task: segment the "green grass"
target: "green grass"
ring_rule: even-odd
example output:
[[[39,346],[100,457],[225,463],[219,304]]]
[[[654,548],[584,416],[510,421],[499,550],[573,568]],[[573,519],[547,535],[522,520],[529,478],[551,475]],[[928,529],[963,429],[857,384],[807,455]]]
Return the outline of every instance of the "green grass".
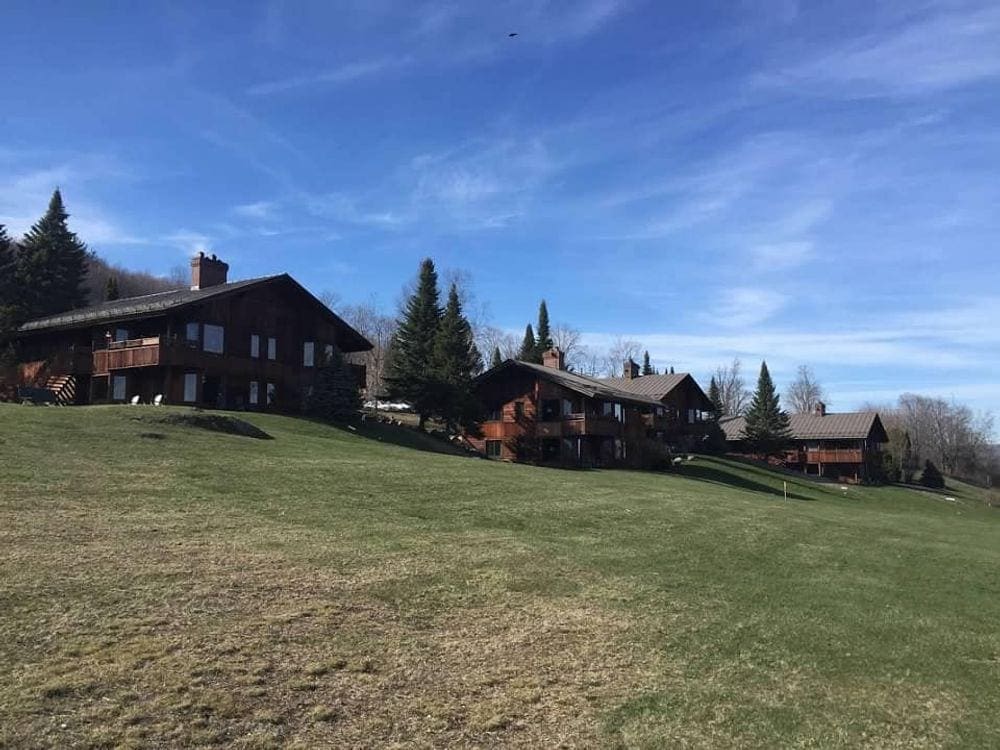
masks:
[[[275,438],[260,440],[159,421],[182,410],[141,407],[43,408],[0,406],[0,746],[164,747],[467,746],[776,747],[991,747],[1000,728],[1000,511],[986,508],[977,489],[958,485],[942,495],[895,488],[839,488],[728,461],[700,458],[670,476],[620,471],[558,471],[453,456],[449,446],[408,430],[370,424],[357,433],[272,415],[240,415]]]

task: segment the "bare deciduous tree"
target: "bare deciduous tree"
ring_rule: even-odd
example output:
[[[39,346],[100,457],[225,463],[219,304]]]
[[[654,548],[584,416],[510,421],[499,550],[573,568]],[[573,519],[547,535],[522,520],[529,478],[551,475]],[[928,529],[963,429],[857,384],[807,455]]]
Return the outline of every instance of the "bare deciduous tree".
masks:
[[[714,375],[719,391],[720,400],[724,416],[738,416],[743,414],[747,407],[752,396],[751,392],[747,388],[741,372],[742,365],[738,358],[734,358],[731,364],[717,367]]]
[[[317,299],[330,309],[335,310],[340,304],[342,298],[340,294],[334,291],[328,289],[320,292],[316,295]]]
[[[474,329],[476,345],[485,360],[489,361],[494,349],[499,349],[503,360],[516,358],[520,347],[520,342],[516,335],[493,325],[483,325]]]
[[[367,302],[355,305],[344,306],[341,311],[342,317],[372,343],[373,347],[370,351],[348,354],[348,360],[356,364],[364,364],[366,368],[367,390],[371,397],[377,398],[383,395],[385,373],[389,348],[397,327],[397,322],[395,318],[380,311],[375,300],[371,299]]]
[[[820,402],[826,402],[826,397],[822,387],[811,368],[806,365],[800,365],[795,380],[790,384],[786,393],[785,400],[793,413],[804,414],[809,414],[814,412]]]
[[[580,345],[574,350],[574,354],[572,362],[567,362],[567,367],[574,372],[591,377],[599,377],[605,374],[606,360],[607,359],[588,347]]]
[[[641,343],[631,339],[626,339],[620,336],[613,342],[605,358],[604,371],[608,377],[622,376],[624,363],[628,360],[637,361],[642,354],[643,348]]]

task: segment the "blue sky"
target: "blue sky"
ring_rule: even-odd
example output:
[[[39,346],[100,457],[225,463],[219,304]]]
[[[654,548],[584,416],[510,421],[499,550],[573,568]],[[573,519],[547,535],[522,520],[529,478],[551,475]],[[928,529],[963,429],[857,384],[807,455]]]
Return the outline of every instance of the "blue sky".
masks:
[[[20,233],[40,214],[54,186],[62,187],[76,230],[101,256],[132,267],[166,273],[202,246],[223,256],[239,279],[287,270],[314,291],[335,290],[346,303],[375,297],[390,309],[422,256],[431,255],[441,267],[467,269],[496,326],[522,330],[544,296],[555,320],[573,324],[598,349],[618,335],[640,340],[657,363],[705,377],[714,366],[738,355],[752,371],[765,356],[781,386],[803,362],[816,369],[836,411],[910,391],[956,398],[977,408],[1000,411],[1000,258],[1000,4],[935,2],[793,2],[674,3],[617,1],[362,2],[144,3],[127,12],[112,3],[5,2],[0,125],[0,221]]]

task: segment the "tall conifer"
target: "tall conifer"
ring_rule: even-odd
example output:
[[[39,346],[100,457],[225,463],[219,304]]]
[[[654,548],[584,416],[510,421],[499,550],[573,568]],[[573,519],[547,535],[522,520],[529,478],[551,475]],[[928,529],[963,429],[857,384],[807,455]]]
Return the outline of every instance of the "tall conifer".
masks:
[[[25,313],[28,318],[40,317],[84,306],[87,302],[87,293],[84,285],[90,253],[84,243],[68,227],[67,220],[69,216],[65,209],[60,191],[56,189],[51,198],[47,212],[25,235],[19,254],[19,281],[25,296]]]
[[[644,352],[643,359],[641,374],[645,376],[651,375],[655,373],[651,365],[650,356],[648,350]]]
[[[553,340],[551,334],[549,316],[546,302],[543,299],[539,305],[537,329],[535,333],[536,342],[535,345],[536,353],[534,361],[540,363],[543,359],[542,355],[554,346]]]
[[[530,362],[535,362],[538,354],[536,340],[532,326],[527,324],[524,337],[520,351],[518,355],[519,360]]]
[[[107,278],[105,293],[105,301],[113,301],[119,299],[120,296],[117,279],[116,275],[112,275]]]
[[[6,233],[4,225],[0,224],[0,365],[14,359],[14,353],[7,344],[7,340],[22,320],[22,302],[20,288],[17,277],[18,270],[16,248]]]
[[[767,456],[779,453],[788,443],[791,437],[789,417],[780,407],[780,398],[777,393],[767,367],[766,362],[762,362],[758,383],[749,408],[745,416],[745,424],[743,438],[751,449],[756,453]]]
[[[399,399],[410,403],[419,415],[419,425],[422,429],[427,418],[434,412],[438,389],[433,367],[435,344],[443,313],[440,306],[437,274],[432,260],[428,258],[421,263],[417,288],[405,305],[396,335],[392,344],[392,354],[387,383],[390,398]]]
[[[491,369],[500,366],[503,362],[503,358],[499,346],[495,346],[493,351],[490,364]]]
[[[475,344],[471,326],[463,313],[457,285],[452,284],[445,309],[438,330],[434,346],[433,369],[440,386],[439,397],[435,410],[447,423],[450,428],[458,424],[469,424],[476,415],[471,393],[471,382],[474,375],[482,369],[482,358]]]

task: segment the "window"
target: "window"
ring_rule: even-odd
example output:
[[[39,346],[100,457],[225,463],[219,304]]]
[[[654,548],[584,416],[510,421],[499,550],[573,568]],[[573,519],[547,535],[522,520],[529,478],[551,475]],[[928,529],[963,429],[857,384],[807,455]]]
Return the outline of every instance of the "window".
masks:
[[[314,367],[315,343],[311,341],[305,341],[303,347],[303,367]]]
[[[620,403],[614,403],[614,415],[616,420],[620,422],[625,422],[625,411],[624,406]]]
[[[115,375],[112,379],[112,400],[118,401],[122,401],[126,400],[126,376],[122,375]]]
[[[221,326],[205,324],[203,332],[203,350],[207,352],[222,354],[224,350],[224,328]]]
[[[121,328],[116,328],[114,334],[114,342],[123,342],[128,339],[129,333],[127,329]]]
[[[605,402],[607,401],[601,403],[601,416],[612,416],[614,413],[614,407],[615,405],[611,402]]]
[[[250,345],[250,354],[251,358],[260,358],[260,336],[256,334],[251,334]]]
[[[276,359],[276,338],[270,336],[267,340],[267,358],[272,361]]]
[[[187,342],[196,343],[199,341],[199,323],[195,322],[190,322],[186,324],[185,333],[185,338]]]
[[[275,401],[276,388],[274,383],[267,383],[266,392],[267,406],[273,406]]]
[[[524,403],[520,401],[516,401],[514,404],[515,421],[521,421],[524,417]]]
[[[688,412],[688,423],[690,424],[694,424],[696,420],[695,419],[695,410],[693,409],[689,409]]]
[[[184,376],[184,393],[183,400],[187,403],[193,403],[197,401],[198,381],[198,373],[186,373]]]
[[[489,412],[487,416],[486,421],[501,421],[502,417],[502,407],[493,407]]]
[[[551,421],[558,420],[561,415],[561,401],[558,399],[547,399],[542,402],[542,416],[541,421]]]
[[[334,353],[334,344],[326,344],[324,348],[324,354],[325,358],[323,362],[328,363],[332,360]]]
[[[252,405],[258,405],[259,401],[259,381],[251,381],[249,391],[249,403]]]
[[[501,457],[502,445],[502,441],[498,440],[487,440],[485,445],[487,458],[498,459]]]

